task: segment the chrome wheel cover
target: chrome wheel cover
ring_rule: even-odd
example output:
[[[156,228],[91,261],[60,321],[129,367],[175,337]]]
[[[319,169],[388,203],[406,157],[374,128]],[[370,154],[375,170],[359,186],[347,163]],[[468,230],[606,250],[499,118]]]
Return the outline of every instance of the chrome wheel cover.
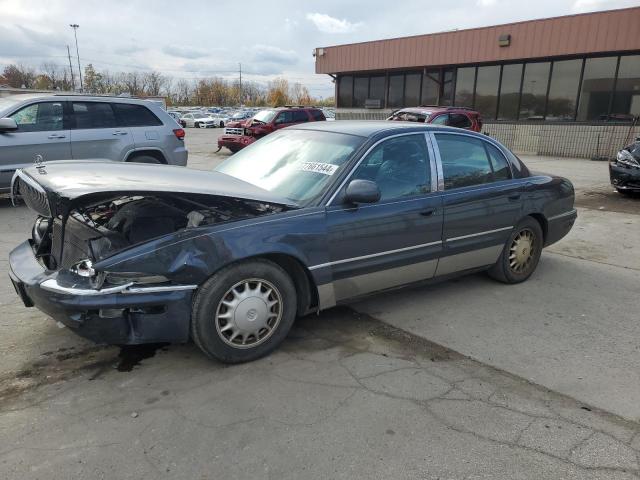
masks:
[[[223,296],[217,307],[214,320],[217,332],[221,339],[227,344],[235,348],[243,349],[256,347],[272,336],[281,321],[283,305],[281,294],[274,285],[263,279],[252,278],[240,281],[231,287]]]
[[[528,229],[523,229],[515,236],[510,246],[509,257],[509,264],[510,268],[513,272],[518,274],[526,272],[530,267],[535,256],[535,250],[537,247],[534,233]]]

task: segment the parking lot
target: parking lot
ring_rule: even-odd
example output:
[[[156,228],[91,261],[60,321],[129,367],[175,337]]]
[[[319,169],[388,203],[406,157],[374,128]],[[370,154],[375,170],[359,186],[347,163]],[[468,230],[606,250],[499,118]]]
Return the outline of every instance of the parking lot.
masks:
[[[544,251],[537,273],[524,284],[505,286],[478,274],[448,282],[391,292],[298,320],[282,349],[264,359],[235,367],[209,362],[192,344],[126,348],[94,346],[57,325],[36,309],[24,309],[7,279],[7,253],[30,233],[32,216],[24,206],[13,208],[7,198],[0,199],[0,279],[0,350],[4,353],[0,373],[0,478],[211,478],[405,478],[410,479],[507,478],[590,479],[639,478],[640,362],[637,285],[640,275],[638,198],[623,198],[609,187],[606,162],[522,156],[530,169],[562,174],[574,182],[579,216],[575,227],[564,240]],[[215,152],[218,129],[187,129],[190,168],[210,169],[230,155],[228,151]]]

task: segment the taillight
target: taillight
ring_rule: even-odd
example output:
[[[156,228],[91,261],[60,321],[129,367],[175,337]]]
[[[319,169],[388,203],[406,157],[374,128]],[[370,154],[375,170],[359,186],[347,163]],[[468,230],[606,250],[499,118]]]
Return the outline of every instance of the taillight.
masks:
[[[177,129],[173,129],[173,132],[175,135],[179,140],[183,140],[185,136],[185,130],[181,128]]]

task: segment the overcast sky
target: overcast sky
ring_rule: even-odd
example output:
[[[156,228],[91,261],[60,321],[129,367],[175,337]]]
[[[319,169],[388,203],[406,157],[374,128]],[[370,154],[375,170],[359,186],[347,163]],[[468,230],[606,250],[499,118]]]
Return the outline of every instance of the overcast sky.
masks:
[[[0,0],[0,67],[13,62],[36,66],[46,61],[67,65],[66,44],[70,45],[75,55],[71,23],[79,23],[78,37],[82,64],[92,63],[99,70],[123,71],[134,70],[145,71],[154,69],[174,77],[193,79],[209,76],[237,77],[238,62],[242,62],[243,73],[248,79],[264,82],[279,75],[305,84],[315,96],[329,97],[334,91],[328,76],[314,74],[312,51],[315,47],[481,26],[599,10],[637,6],[640,0],[537,0],[533,1],[479,0],[438,1],[434,0],[307,0],[234,0],[230,1],[120,0]]]

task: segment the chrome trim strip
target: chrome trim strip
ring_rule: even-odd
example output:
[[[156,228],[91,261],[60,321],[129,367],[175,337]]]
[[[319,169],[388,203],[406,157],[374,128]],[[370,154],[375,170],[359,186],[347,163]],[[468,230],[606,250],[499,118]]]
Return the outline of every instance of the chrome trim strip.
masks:
[[[575,209],[573,209],[571,210],[558,215],[553,216],[548,218],[547,221],[551,221],[559,219],[565,217],[575,215],[577,215],[577,210]]]
[[[452,255],[441,257],[439,259],[435,275],[436,277],[470,269],[482,267],[494,264],[498,259],[504,249],[504,245],[493,246]]]
[[[431,139],[431,143],[435,154],[435,158],[437,170],[437,191],[442,192],[444,191],[444,183],[443,170],[441,156],[438,144],[433,131],[429,131],[429,135]]]
[[[427,147],[428,151],[430,168],[430,177],[431,183],[430,188],[431,192],[438,192],[438,180],[436,160],[435,152],[432,144],[431,137],[427,131],[424,134]]]
[[[421,135],[421,132],[417,131],[411,131],[413,132],[408,132],[387,136],[379,140],[372,145],[360,158],[357,163],[353,166],[351,170],[345,178],[336,189],[332,195],[329,199],[325,204],[325,206],[332,206],[332,202],[341,190],[347,183],[361,163],[370,153],[376,146],[385,141],[393,138],[410,135]],[[427,146],[428,149],[428,143]]]
[[[129,288],[121,293],[128,294],[157,293],[163,292],[178,291],[193,290],[198,288],[198,285],[168,285],[166,286],[135,287]]]
[[[43,281],[40,285],[42,289],[56,293],[81,296],[93,296],[114,294],[118,293],[129,294],[153,293],[175,291],[192,290],[197,288],[197,285],[174,285],[162,286],[136,287],[130,288],[134,283],[132,282],[125,284],[98,290],[94,289],[87,289],[61,286],[56,279],[48,279]]]
[[[476,233],[467,235],[449,238],[446,239],[446,242],[454,241],[459,240],[490,234],[504,231],[513,229],[513,226],[508,226],[510,227],[507,227],[486,231]]]
[[[361,260],[407,251],[414,250],[420,248],[432,246],[442,244],[442,241],[436,241],[434,242],[396,249],[378,253],[355,257],[344,259],[317,265],[309,267],[309,270],[314,270],[330,266]]]

